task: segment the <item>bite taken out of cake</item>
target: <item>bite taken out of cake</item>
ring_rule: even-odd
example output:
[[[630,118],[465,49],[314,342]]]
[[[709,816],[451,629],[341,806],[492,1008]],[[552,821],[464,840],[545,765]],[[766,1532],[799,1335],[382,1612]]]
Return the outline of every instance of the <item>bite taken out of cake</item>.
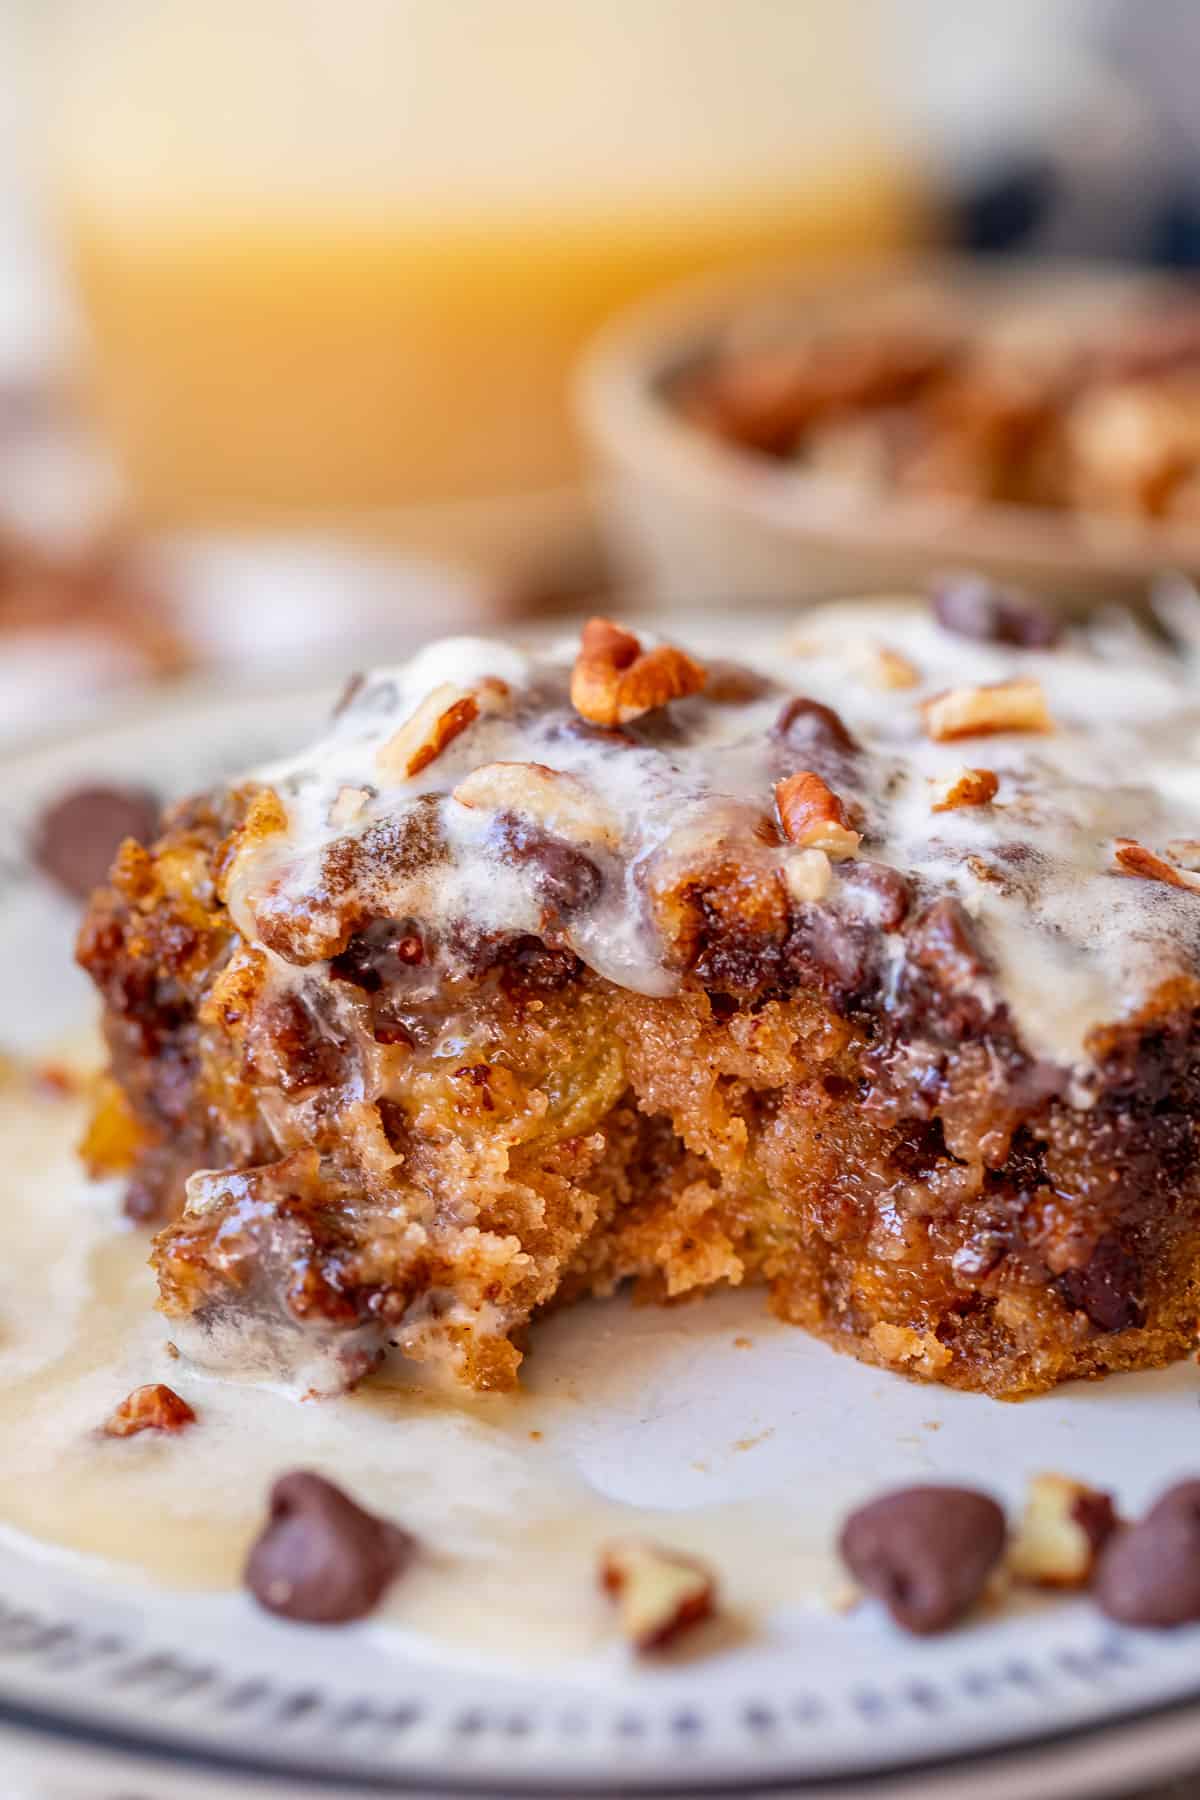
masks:
[[[722,1284],[759,1283],[776,1313],[869,1361],[915,1376],[1016,1399],[1071,1377],[1166,1363],[1195,1345],[1200,1227],[1196,1137],[1200,1090],[1200,689],[1187,662],[1123,621],[1064,630],[1025,602],[964,582],[925,602],[858,602],[813,611],[729,663],[594,620],[557,654],[454,639],[354,683],[312,748],[173,809],[152,849],[126,844],[83,924],[78,955],[101,991],[111,1064],[87,1146],[95,1166],[128,1168],[128,1211],[159,1226],[153,1257],[172,1337],[196,1359],[253,1359],[319,1393],[353,1383],[391,1350],[486,1390],[514,1385],[531,1321],[545,1308],[632,1282],[639,1297],[671,1301]]]

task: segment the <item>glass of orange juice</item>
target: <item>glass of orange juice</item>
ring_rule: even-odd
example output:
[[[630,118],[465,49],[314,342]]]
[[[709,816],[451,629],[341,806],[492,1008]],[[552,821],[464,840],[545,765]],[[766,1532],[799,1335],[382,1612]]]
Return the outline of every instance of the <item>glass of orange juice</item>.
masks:
[[[623,301],[686,271],[776,252],[829,256],[910,239],[920,210],[880,123],[872,1],[686,0],[180,0],[79,0],[58,13],[54,35],[53,192],[88,334],[87,390],[145,516],[162,523],[364,517],[440,502],[547,493],[573,481],[577,459],[565,405],[566,373],[582,339]]]

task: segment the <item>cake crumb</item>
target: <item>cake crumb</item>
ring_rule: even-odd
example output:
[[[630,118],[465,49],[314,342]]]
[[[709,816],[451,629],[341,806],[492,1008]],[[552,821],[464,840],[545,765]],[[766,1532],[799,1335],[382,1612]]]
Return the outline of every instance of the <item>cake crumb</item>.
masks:
[[[738,1452],[747,1451],[755,1447],[774,1435],[774,1427],[767,1427],[756,1434],[736,1439],[733,1445],[733,1449]]]

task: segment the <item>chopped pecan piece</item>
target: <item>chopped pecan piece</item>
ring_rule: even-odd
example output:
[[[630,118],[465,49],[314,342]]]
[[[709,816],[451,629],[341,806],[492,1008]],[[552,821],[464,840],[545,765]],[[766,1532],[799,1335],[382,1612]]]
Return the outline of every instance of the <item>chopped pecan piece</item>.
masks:
[[[367,786],[359,787],[348,785],[341,785],[329,810],[329,824],[339,829],[350,824],[362,813],[367,803],[374,795],[374,790]]]
[[[1118,1523],[1111,1495],[1059,1474],[1043,1473],[1031,1479],[1024,1512],[1008,1556],[1009,1571],[1020,1581],[1044,1587],[1076,1588],[1089,1585],[1100,1551]]]
[[[574,841],[615,847],[619,839],[619,823],[615,816],[581,778],[537,763],[492,762],[475,770],[454,788],[452,798],[464,807],[508,812],[537,821],[558,836]]]
[[[142,1386],[132,1391],[115,1409],[103,1427],[105,1436],[128,1437],[146,1430],[176,1432],[195,1422],[196,1416],[191,1406],[165,1384],[157,1383]]]
[[[1041,685],[1035,678],[1019,677],[1008,681],[950,689],[927,700],[921,708],[927,734],[938,741],[1004,732],[1048,732],[1053,727]]]
[[[1200,875],[1172,863],[1131,839],[1116,838],[1113,852],[1117,873],[1153,879],[1175,887],[1200,892]]]
[[[801,902],[817,902],[826,897],[831,884],[832,872],[829,854],[822,848],[799,849],[787,857],[783,864],[785,882],[791,897]]]
[[[643,651],[639,638],[608,620],[596,617],[585,624],[571,682],[571,703],[585,719],[602,726],[622,725],[672,701],[698,692],[705,686],[706,670],[684,652],[668,644]]]
[[[712,1574],[700,1561],[645,1541],[627,1541],[608,1546],[602,1553],[599,1568],[600,1586],[617,1602],[622,1633],[639,1652],[646,1653],[667,1647],[687,1631],[711,1616],[715,1609],[716,1585]]]
[[[973,768],[964,766],[936,786],[931,808],[932,812],[942,812],[987,804],[995,797],[999,786],[998,778],[993,771],[985,768]]]
[[[918,668],[904,655],[886,646],[871,643],[857,649],[852,658],[853,669],[867,685],[882,691],[909,689],[919,684],[921,678]]]
[[[776,784],[775,795],[781,826],[788,840],[800,848],[821,850],[836,861],[857,856],[862,836],[850,827],[843,803],[817,774],[802,769]]]
[[[412,778],[436,759],[446,747],[483,713],[499,710],[509,696],[506,684],[491,677],[469,691],[443,682],[428,694],[415,711],[376,752],[376,766],[384,776],[394,780]]]

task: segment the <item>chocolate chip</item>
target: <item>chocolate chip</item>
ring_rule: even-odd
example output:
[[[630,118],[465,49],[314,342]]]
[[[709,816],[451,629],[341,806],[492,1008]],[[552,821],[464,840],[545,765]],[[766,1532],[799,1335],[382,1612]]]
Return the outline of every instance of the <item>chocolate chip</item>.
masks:
[[[33,829],[30,852],[34,864],[72,898],[85,899],[106,880],[118,847],[128,837],[144,844],[152,840],[158,828],[159,801],[146,789],[95,786],[78,789],[61,797],[42,812]]]
[[[988,969],[975,943],[970,920],[957,901],[945,897],[925,909],[908,927],[905,934],[907,956],[896,987],[892,1012],[894,1030],[920,1034],[935,1042],[954,1043],[979,1035],[996,1012],[994,1001],[984,982]]]
[[[920,1486],[891,1492],[857,1510],[847,1519],[839,1543],[841,1555],[856,1581],[885,1604],[896,1623],[911,1633],[928,1634],[947,1629],[962,1617],[979,1596],[1004,1547],[1007,1526],[1000,1506],[986,1494],[956,1487]]]
[[[505,940],[497,959],[502,972],[502,985],[511,998],[529,992],[551,992],[560,990],[579,977],[583,964],[571,951],[550,948],[534,936],[522,934]]]
[[[875,943],[871,931],[858,921],[841,917],[823,907],[806,907],[796,913],[783,953],[784,966],[794,980],[815,987],[840,1007],[871,988],[876,975]]]
[[[871,920],[884,932],[894,931],[903,923],[910,906],[911,888],[905,876],[892,866],[871,860],[853,860],[838,865],[843,886],[864,889],[869,898]]]
[[[271,1490],[269,1520],[248,1555],[243,1582],[262,1607],[285,1618],[315,1624],[338,1624],[365,1616],[378,1604],[390,1583],[410,1563],[416,1543],[407,1532],[363,1510],[339,1488],[316,1473],[297,1470],[278,1479]]]
[[[1120,1623],[1164,1629],[1200,1620],[1200,1480],[1179,1482],[1160,1497],[1141,1521],[1111,1537],[1102,1553],[1094,1581],[1095,1598],[1102,1611]]]
[[[968,638],[1032,649],[1049,649],[1057,644],[1062,634],[1062,622],[1054,613],[1031,596],[1013,593],[998,587],[984,576],[962,575],[948,578],[935,589],[932,601],[935,617],[945,629]]]
[[[961,905],[953,898],[943,898],[926,909],[915,922],[907,937],[909,957],[946,994],[963,993],[987,973],[986,966],[976,946],[970,922]]]
[[[376,919],[350,939],[344,950],[330,960],[330,976],[357,987],[366,993],[373,994],[401,979],[404,969],[419,964],[423,958],[424,950],[421,938],[409,925],[386,919]]]
[[[589,906],[599,895],[603,879],[599,868],[583,851],[565,841],[533,828],[509,813],[501,818],[502,840],[507,859],[530,868],[539,899],[556,913],[568,915]]]
[[[842,758],[857,755],[861,748],[839,716],[833,709],[809,697],[795,696],[784,704],[773,729],[774,736],[801,756],[803,766],[820,771],[820,754]]]
[[[1140,1296],[1142,1273],[1139,1261],[1117,1237],[1109,1236],[1099,1240],[1087,1262],[1080,1267],[1066,1271],[1059,1279],[1059,1288],[1069,1307],[1085,1312],[1093,1324],[1108,1333],[1144,1325],[1145,1311]]]

